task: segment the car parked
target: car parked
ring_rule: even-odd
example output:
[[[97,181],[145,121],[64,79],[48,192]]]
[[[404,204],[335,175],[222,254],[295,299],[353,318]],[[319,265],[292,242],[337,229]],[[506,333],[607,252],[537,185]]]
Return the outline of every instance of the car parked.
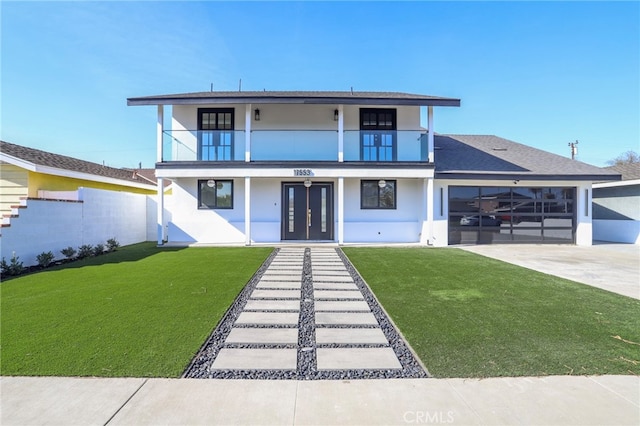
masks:
[[[463,216],[460,220],[460,225],[465,226],[479,226],[480,224],[484,227],[499,226],[502,224],[502,219],[498,217],[491,215],[470,215],[468,216]]]

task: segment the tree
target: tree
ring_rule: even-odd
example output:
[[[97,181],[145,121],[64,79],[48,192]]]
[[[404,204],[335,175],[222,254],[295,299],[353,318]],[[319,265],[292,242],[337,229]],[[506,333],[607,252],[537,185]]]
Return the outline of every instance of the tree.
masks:
[[[607,162],[607,164],[614,166],[619,165],[632,164],[636,164],[640,163],[640,154],[634,151],[630,150]]]

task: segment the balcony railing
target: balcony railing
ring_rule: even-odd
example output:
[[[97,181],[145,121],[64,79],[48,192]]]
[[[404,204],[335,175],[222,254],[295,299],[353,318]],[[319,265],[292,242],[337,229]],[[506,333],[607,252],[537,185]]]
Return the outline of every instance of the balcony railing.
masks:
[[[250,133],[249,161],[338,161],[340,156],[339,133],[334,130],[257,130]],[[342,157],[344,161],[363,162],[371,161],[392,162],[409,161],[428,162],[427,134],[424,130],[374,131],[347,130],[343,132],[343,142]],[[163,161],[246,161],[246,133],[242,130],[229,131],[189,130],[167,130],[163,136]]]

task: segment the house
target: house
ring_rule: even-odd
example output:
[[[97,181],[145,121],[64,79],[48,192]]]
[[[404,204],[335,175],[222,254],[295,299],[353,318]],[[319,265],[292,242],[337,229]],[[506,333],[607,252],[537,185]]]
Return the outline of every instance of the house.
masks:
[[[394,92],[357,92],[262,91],[206,92],[128,98],[128,106],[157,106],[157,178],[173,180],[172,197],[158,196],[158,243],[196,244],[263,243],[312,241],[341,243],[418,243],[439,246],[464,243],[506,243],[510,242],[591,244],[591,182],[620,179],[617,174],[493,136],[461,136],[436,134],[434,124],[434,110],[439,107],[459,107],[460,99]],[[165,105],[171,107],[170,128],[164,128]]]
[[[76,248],[82,245],[104,244],[107,239],[115,238],[123,245],[135,243],[155,238],[156,209],[155,200],[158,190],[154,179],[147,172],[114,168],[70,157],[0,141],[0,199],[2,210],[2,223],[0,239],[0,256],[8,260],[15,254],[27,265],[35,265],[38,254],[51,251],[57,259],[61,257],[60,250],[70,246]]]
[[[594,240],[625,243],[640,244],[640,163],[624,164],[607,167],[606,170],[621,174],[623,180],[612,182],[599,182],[593,184],[593,218]]]

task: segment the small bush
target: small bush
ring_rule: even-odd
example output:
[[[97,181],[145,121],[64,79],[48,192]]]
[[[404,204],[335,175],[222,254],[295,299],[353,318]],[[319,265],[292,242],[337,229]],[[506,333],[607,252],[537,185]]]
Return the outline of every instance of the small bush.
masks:
[[[103,244],[97,244],[93,249],[93,254],[94,256],[98,256],[103,254],[105,250],[105,248]]]
[[[54,259],[54,254],[50,251],[48,252],[44,252],[36,256],[36,259],[38,263],[38,265],[44,268],[48,267],[53,261]]]
[[[93,246],[89,244],[84,244],[86,245],[81,245],[78,249],[78,253],[77,255],[78,259],[83,259],[89,257],[93,255]]]
[[[60,251],[67,259],[72,260],[76,254],[76,250],[72,247],[70,246]]]
[[[24,262],[19,261],[19,257],[13,251],[12,257],[10,263],[7,263],[3,257],[0,263],[0,268],[2,273],[8,275],[18,275],[22,273],[25,269],[23,263]]]
[[[115,251],[120,245],[118,241],[115,238],[111,238],[107,240],[107,251],[110,252]]]

